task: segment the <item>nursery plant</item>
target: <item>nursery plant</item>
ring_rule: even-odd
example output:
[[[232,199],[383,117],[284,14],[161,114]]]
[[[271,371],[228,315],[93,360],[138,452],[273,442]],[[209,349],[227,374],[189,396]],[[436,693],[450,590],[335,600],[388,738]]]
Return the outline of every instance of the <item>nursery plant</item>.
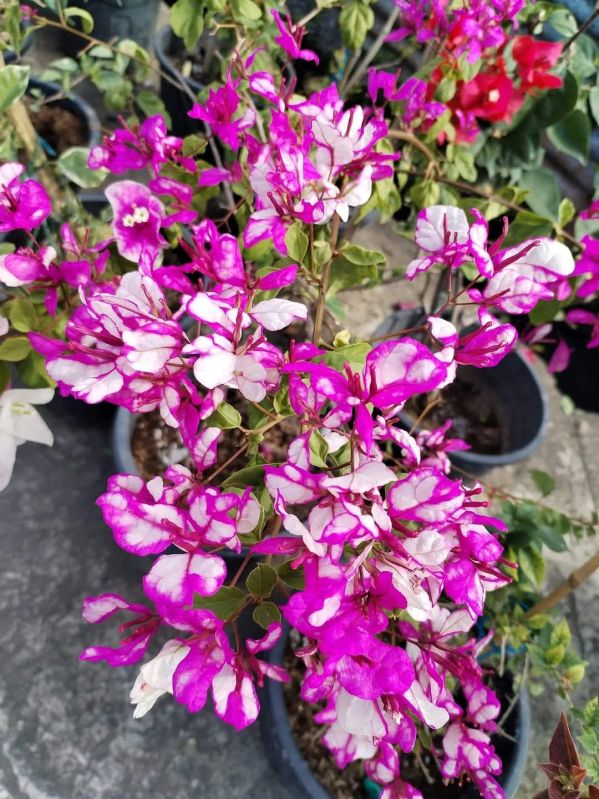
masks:
[[[386,798],[423,795],[401,772],[402,757],[430,757],[442,782],[472,782],[486,799],[501,797],[501,764],[492,740],[506,711],[493,688],[509,649],[518,649],[531,671],[556,671],[565,692],[583,676],[583,662],[566,658],[568,629],[537,613],[534,598],[507,594],[514,579],[525,594],[530,571],[513,560],[540,557],[538,542],[522,536],[512,545],[505,520],[487,513],[481,487],[450,474],[448,426],[417,439],[399,425],[399,414],[409,399],[450,387],[459,364],[490,369],[516,346],[517,329],[497,314],[524,315],[557,298],[574,272],[577,245],[558,220],[544,228],[523,225],[512,187],[471,200],[449,192],[444,170],[468,160],[459,137],[485,116],[459,108],[441,109],[428,83],[419,78],[397,90],[397,74],[370,66],[386,37],[427,39],[441,66],[451,55],[450,69],[473,70],[492,49],[496,65],[524,6],[520,1],[462,5],[450,10],[462,28],[447,30],[447,4],[414,4],[401,3],[362,61],[359,56],[374,17],[368,2],[344,3],[339,23],[351,55],[339,80],[302,93],[283,67],[290,61],[316,61],[319,55],[302,44],[305,21],[293,22],[278,5],[241,0],[228,6],[177,0],[172,23],[194,43],[207,26],[232,26],[236,43],[219,81],[189,111],[198,131],[184,139],[171,135],[161,115],[125,119],[91,151],[83,173],[115,178],[104,191],[110,207],[108,225],[80,216],[67,222],[70,196],[45,160],[33,177],[16,161],[0,167],[0,231],[12,237],[0,257],[0,279],[7,288],[0,358],[20,362],[25,378],[92,404],[106,401],[140,414],[156,414],[177,433],[189,457],[153,477],[114,474],[98,503],[119,547],[138,556],[156,556],[142,583],[148,605],[109,592],[85,599],[84,618],[94,624],[122,615],[120,644],[87,647],[81,659],[123,666],[141,662],[158,630],[169,629],[171,638],[141,667],[130,694],[136,717],[144,716],[165,693],[195,713],[211,699],[215,714],[238,730],[253,724],[260,712],[259,690],[266,680],[288,681],[288,669],[265,658],[290,625],[297,633],[292,656],[302,665],[301,700],[318,706],[314,717],[339,768],[358,760]],[[362,340],[324,323],[341,289],[376,282],[387,267],[384,254],[351,241],[356,224],[367,211],[390,215],[407,203],[420,255],[406,266],[406,279],[429,274],[437,288],[423,323],[379,340]],[[33,150],[21,74],[4,66],[4,108]],[[521,96],[552,87],[553,54],[520,67],[515,91]],[[280,68],[265,70],[257,39],[273,21],[277,31],[266,52]],[[465,304],[475,313],[476,329],[464,333],[457,311]],[[516,526],[527,511],[518,503],[501,514]],[[242,553],[241,566],[229,575],[223,554]],[[481,656],[498,633],[495,665]],[[488,222],[516,207],[516,217],[491,227]],[[248,617],[263,631],[251,638],[245,633]],[[359,102],[349,94],[361,81],[367,84]],[[457,95],[470,81],[455,78]],[[31,437],[15,425],[13,439]],[[465,51],[465,36],[481,48]]]

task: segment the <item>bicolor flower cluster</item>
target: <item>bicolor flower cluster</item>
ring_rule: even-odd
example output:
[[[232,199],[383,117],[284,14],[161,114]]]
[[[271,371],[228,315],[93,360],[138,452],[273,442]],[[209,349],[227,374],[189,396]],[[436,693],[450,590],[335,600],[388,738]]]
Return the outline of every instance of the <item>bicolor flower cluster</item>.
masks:
[[[478,138],[481,123],[507,123],[520,108],[527,96],[549,88],[559,88],[563,79],[553,72],[561,56],[562,43],[539,40],[529,35],[508,35],[518,28],[518,15],[524,5],[524,0],[476,0],[467,4],[443,0],[394,0],[399,12],[399,25],[388,37],[388,41],[400,41],[409,36],[436,49],[436,62],[426,82],[412,77],[401,87],[400,93],[413,95],[415,81],[420,85],[416,96],[420,112],[417,116],[399,114],[401,126],[425,133],[435,118],[448,111],[454,131],[453,138],[457,143],[470,143]],[[449,81],[455,87],[449,99],[438,102],[436,95],[441,85],[447,86]],[[463,74],[462,61],[477,68],[475,76]],[[397,94],[387,98],[396,101],[404,99]]]
[[[150,170],[150,183],[121,179],[105,190],[113,214],[111,238],[93,244],[64,224],[54,248],[33,241],[0,259],[0,277],[8,286],[42,289],[49,314],[56,314],[61,287],[76,287],[63,339],[32,332],[29,337],[61,392],[90,403],[107,401],[137,413],[158,412],[165,424],[178,431],[189,460],[147,480],[135,474],[114,474],[98,503],[118,545],[131,554],[156,558],[142,582],[147,606],[108,592],[85,600],[84,618],[94,624],[124,614],[118,646],[89,646],[81,658],[121,666],[141,662],[157,630],[169,627],[172,637],[140,669],[130,694],[138,718],[166,693],[195,713],[211,699],[216,715],[240,730],[259,716],[258,689],[266,679],[288,680],[285,668],[265,658],[283,634],[283,619],[302,635],[303,699],[322,704],[316,719],[327,727],[323,740],[341,767],[359,758],[388,799],[421,794],[400,775],[400,757],[415,748],[419,731],[433,731],[434,751],[444,779],[470,779],[487,799],[500,799],[500,763],[491,743],[501,708],[478,657],[484,645],[472,632],[488,593],[506,584],[500,521],[484,514],[480,490],[450,476],[450,453],[467,445],[450,436],[450,424],[412,436],[399,425],[399,414],[412,397],[442,390],[454,380],[458,366],[493,367],[516,345],[516,329],[500,322],[490,312],[526,313],[540,300],[555,297],[575,266],[565,246],[542,238],[503,248],[504,237],[490,244],[485,218],[446,205],[427,208],[418,215],[415,238],[423,253],[407,267],[408,278],[440,266],[448,273],[473,263],[479,275],[461,294],[477,307],[479,324],[469,332],[458,331],[439,307],[416,334],[343,350],[320,326],[330,268],[345,246],[339,226],[370,199],[374,182],[392,177],[394,160],[383,102],[404,103],[408,118],[432,121],[440,111],[417,79],[396,90],[394,76],[372,72],[368,85],[373,107],[346,107],[335,84],[304,99],[291,86],[235,56],[225,81],[189,114],[207,127],[225,160],[206,168],[157,117],[115,131],[91,152],[89,166],[113,171]],[[13,164],[0,168],[0,230],[34,230],[50,215],[50,203],[41,185],[22,178],[22,168]],[[444,34],[458,55],[460,38],[496,48],[503,34],[500,22],[515,17],[519,2],[469,3]],[[239,205],[213,220],[198,212],[202,187],[221,183],[238,195]],[[303,29],[273,12],[282,50],[292,58],[315,59],[302,45]],[[283,458],[269,463],[267,434],[289,418],[296,421]],[[229,580],[224,556],[237,552],[263,576],[239,588],[241,569]],[[12,417],[17,394],[3,395],[3,436],[10,416],[15,447],[25,436]],[[265,630],[261,637],[243,638],[239,621],[252,611]],[[291,228],[306,239],[306,257],[288,242]],[[311,322],[313,343],[288,331]],[[485,9],[484,24],[473,30],[472,8]],[[229,430],[234,428],[242,443],[231,456]],[[432,3],[429,12],[444,16],[447,3]],[[223,470],[231,465],[242,470],[224,479]],[[413,5],[399,1],[404,17]]]

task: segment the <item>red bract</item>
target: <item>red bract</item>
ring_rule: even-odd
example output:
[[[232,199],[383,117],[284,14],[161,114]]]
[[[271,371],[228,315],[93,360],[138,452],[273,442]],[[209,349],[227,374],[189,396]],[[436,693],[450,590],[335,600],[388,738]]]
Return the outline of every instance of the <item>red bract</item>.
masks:
[[[463,83],[459,86],[455,97],[450,103],[450,107],[455,111],[459,110],[466,114],[470,113],[476,117],[491,122],[509,122],[513,115],[519,108],[523,101],[522,95],[516,88],[513,81],[506,73],[501,63],[497,63],[491,69],[481,72],[468,83]]]
[[[531,36],[518,36],[513,39],[511,54],[518,66],[518,75],[520,79],[520,88],[523,92],[528,93],[535,89],[541,89],[559,88],[563,82],[560,77],[549,72],[557,63],[560,57],[563,45],[559,42],[548,42],[538,40]]]

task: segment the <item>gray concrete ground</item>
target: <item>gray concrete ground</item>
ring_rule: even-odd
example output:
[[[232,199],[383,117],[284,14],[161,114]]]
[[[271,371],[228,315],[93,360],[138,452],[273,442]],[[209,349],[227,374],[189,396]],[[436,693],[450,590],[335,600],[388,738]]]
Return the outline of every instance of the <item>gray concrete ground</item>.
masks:
[[[113,670],[104,665],[78,662],[78,654],[86,644],[115,640],[110,630],[84,624],[79,613],[84,595],[111,590],[142,602],[140,563],[117,549],[94,503],[113,467],[109,443],[110,417],[90,409],[76,410],[70,402],[58,399],[43,412],[57,439],[53,449],[26,444],[21,449],[11,485],[0,496],[1,542],[0,565],[0,799],[138,799],[163,796],[182,799],[192,796],[220,799],[285,799],[286,793],[265,761],[257,727],[238,735],[220,723],[210,711],[193,716],[171,700],[138,722],[133,720],[127,696],[137,671],[135,667]]]
[[[80,663],[76,658],[84,645],[109,639],[109,631],[83,624],[79,605],[86,594],[112,590],[141,600],[139,563],[116,548],[94,503],[112,469],[109,441],[110,416],[98,410],[76,409],[69,401],[57,400],[42,412],[56,435],[56,445],[51,449],[27,444],[19,450],[13,481],[0,497],[0,799],[138,799],[150,797],[236,799],[285,799],[289,795],[267,764],[256,728],[237,734],[217,721],[209,711],[193,716],[171,701],[165,701],[144,719],[133,721],[127,701],[135,670]],[[599,417],[579,410],[569,417],[562,411],[557,390],[542,364],[536,364],[550,397],[551,419],[545,442],[527,463],[503,469],[485,479],[519,495],[535,496],[527,471],[536,466],[552,473],[559,483],[550,503],[564,512],[587,517],[599,504]],[[589,662],[587,679],[577,694],[582,702],[599,683],[599,576],[594,577],[564,604],[574,635],[573,645]],[[347,292],[343,298],[347,311],[347,326],[357,333],[371,333],[399,299],[407,300],[406,285],[387,285],[365,292]],[[548,740],[562,705],[551,690],[533,701],[533,737],[526,779],[516,799],[527,799],[544,784],[535,763],[545,759]],[[597,549],[597,539],[578,543],[564,556],[551,555],[547,586],[551,588]],[[359,232],[362,242],[386,251],[392,265],[406,261],[408,250],[386,226]],[[28,58],[37,67],[56,55],[50,38]]]

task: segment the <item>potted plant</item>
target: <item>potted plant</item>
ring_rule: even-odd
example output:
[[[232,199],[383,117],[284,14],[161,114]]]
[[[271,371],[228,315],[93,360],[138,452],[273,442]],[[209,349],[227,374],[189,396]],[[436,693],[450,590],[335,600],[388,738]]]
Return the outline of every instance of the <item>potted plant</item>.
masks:
[[[27,337],[61,391],[90,404],[107,401],[140,415],[155,412],[178,433],[190,456],[190,466],[171,465],[162,477],[115,473],[98,503],[118,545],[139,556],[156,556],[142,583],[149,604],[132,603],[112,592],[86,598],[83,617],[96,624],[118,613],[129,614],[118,646],[88,646],[81,659],[118,666],[139,663],[161,626],[172,635],[141,668],[130,695],[136,717],[144,716],[165,693],[195,713],[205,706],[211,693],[216,715],[239,730],[252,724],[260,713],[258,690],[270,681],[289,681],[288,665],[265,659],[284,635],[283,617],[301,639],[295,654],[303,663],[302,698],[318,707],[316,720],[327,728],[323,740],[340,767],[359,761],[384,798],[422,795],[401,768],[401,757],[412,755],[412,773],[427,774],[436,758],[443,783],[471,784],[487,799],[501,798],[501,759],[492,740],[506,712],[494,688],[504,669],[479,658],[493,635],[479,631],[492,598],[513,581],[516,564],[507,558],[504,521],[485,513],[480,488],[449,476],[442,435],[428,453],[396,422],[410,398],[448,389],[464,360],[484,370],[500,362],[516,345],[515,329],[492,314],[521,301],[524,280],[529,303],[550,295],[575,267],[569,248],[556,238],[488,230],[482,213],[467,215],[456,205],[421,201],[416,237],[425,254],[408,271],[431,273],[441,264],[439,285],[446,297],[417,328],[376,342],[356,340],[347,329],[329,335],[324,323],[326,309],[342,288],[376,280],[385,266],[385,254],[352,242],[349,217],[368,207],[387,213],[397,174],[397,152],[386,102],[355,106],[345,101],[335,82],[303,98],[292,94],[281,72],[257,70],[254,51],[263,9],[247,0],[226,19],[240,37],[223,82],[189,112],[210,127],[204,136],[171,137],[159,118],[119,127],[92,152],[89,165],[120,173],[138,170],[145,180],[120,179],[105,190],[112,211],[111,236],[85,247],[93,271],[73,303],[64,308],[66,330],[30,331]],[[272,51],[281,62],[308,57],[296,24],[274,14],[280,34]],[[344,38],[362,45],[369,29],[369,7],[360,1],[339,15]],[[262,449],[268,433],[292,418],[300,428],[279,461],[267,462]],[[479,310],[480,328],[467,334],[445,318],[466,298]],[[207,188],[223,185],[227,210],[217,221],[198,216]],[[22,228],[27,195],[11,171],[14,202],[3,210],[9,229]],[[3,256],[3,273],[19,281],[23,257],[43,260],[39,243]],[[266,336],[310,318],[310,340],[273,342]],[[200,158],[208,136],[226,154],[220,165],[209,165]],[[236,573],[228,577],[222,552],[249,549]],[[233,429],[240,435],[238,448],[219,464],[219,448]],[[286,299],[282,290],[301,285],[307,301]],[[195,10],[179,8],[179,25],[197,23]],[[248,617],[263,630],[249,638],[241,630]],[[514,7],[496,27],[516,21]],[[187,254],[182,264],[173,255],[179,247]],[[264,560],[245,571],[254,555]],[[388,80],[376,72],[370,83]]]
[[[90,148],[99,144],[101,137],[100,122],[94,109],[74,93],[63,96],[60,85],[40,80],[32,75],[29,79],[26,95],[31,120],[46,153],[52,158],[58,157],[72,147]]]

